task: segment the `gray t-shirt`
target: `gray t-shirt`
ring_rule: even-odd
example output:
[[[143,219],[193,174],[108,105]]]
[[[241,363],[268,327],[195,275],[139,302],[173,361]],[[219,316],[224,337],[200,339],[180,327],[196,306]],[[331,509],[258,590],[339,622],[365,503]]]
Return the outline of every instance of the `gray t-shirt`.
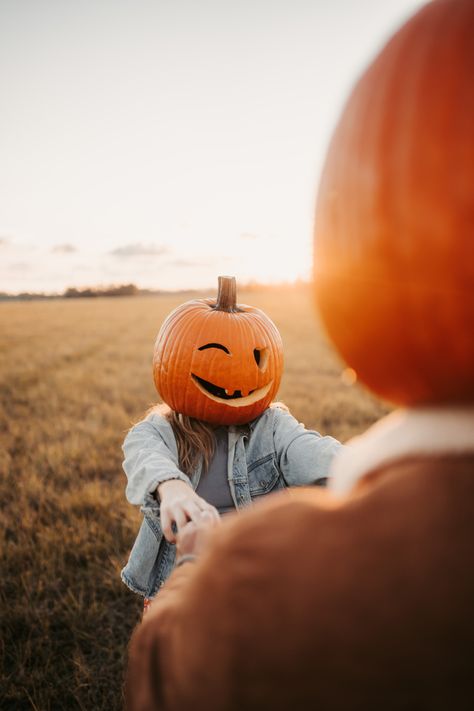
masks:
[[[226,427],[220,427],[215,430],[216,446],[214,454],[207,472],[202,474],[196,490],[197,494],[217,509],[220,514],[226,513],[235,510],[235,506],[233,502],[229,485],[227,472],[228,456],[228,431]]]

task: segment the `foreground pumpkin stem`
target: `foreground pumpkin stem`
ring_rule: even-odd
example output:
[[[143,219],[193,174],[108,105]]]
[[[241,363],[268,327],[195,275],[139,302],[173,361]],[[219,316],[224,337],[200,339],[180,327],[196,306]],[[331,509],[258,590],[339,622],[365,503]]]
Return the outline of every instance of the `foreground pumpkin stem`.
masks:
[[[235,277],[225,276],[218,276],[218,290],[217,299],[214,309],[230,312],[239,310],[237,307],[237,290]]]

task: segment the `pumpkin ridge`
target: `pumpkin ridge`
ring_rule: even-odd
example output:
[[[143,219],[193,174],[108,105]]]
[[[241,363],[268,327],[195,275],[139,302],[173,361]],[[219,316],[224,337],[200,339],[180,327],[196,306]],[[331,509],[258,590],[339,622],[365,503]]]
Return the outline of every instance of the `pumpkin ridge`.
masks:
[[[248,311],[234,308],[232,300],[224,304],[229,310],[212,308],[216,305],[212,299],[206,298],[187,302],[177,307],[165,320],[156,339],[153,363],[155,384],[162,398],[174,411],[193,418],[218,425],[240,425],[255,419],[268,407],[279,384],[282,364],[281,340],[274,324],[261,310],[248,307]],[[268,347],[270,364],[264,375],[259,371],[254,356],[254,347]],[[220,348],[199,348],[212,343],[218,344]]]
[[[335,129],[324,164],[317,201],[314,237],[314,286],[322,320],[345,361],[356,370],[359,380],[380,396],[400,405],[470,402],[474,400],[474,285],[474,243],[471,238],[474,204],[472,187],[474,180],[474,42],[474,3],[470,0],[434,0],[417,12],[385,45],[353,89]]]

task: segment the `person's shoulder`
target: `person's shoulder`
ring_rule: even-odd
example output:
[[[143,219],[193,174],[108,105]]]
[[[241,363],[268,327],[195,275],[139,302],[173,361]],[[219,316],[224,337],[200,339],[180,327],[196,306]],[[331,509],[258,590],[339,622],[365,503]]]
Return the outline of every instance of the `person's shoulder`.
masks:
[[[157,434],[166,440],[169,438],[174,436],[170,422],[168,420],[160,410],[159,406],[150,409],[143,418],[134,424],[129,431],[129,433],[143,433]]]
[[[152,424],[158,428],[165,428],[170,427],[170,423],[160,410],[159,407],[153,407],[147,412],[145,416],[141,422],[148,422]]]
[[[287,419],[294,419],[285,403],[278,401],[279,402],[274,402],[268,407],[264,411],[261,415],[250,423],[251,428],[254,429],[257,427],[266,427]]]

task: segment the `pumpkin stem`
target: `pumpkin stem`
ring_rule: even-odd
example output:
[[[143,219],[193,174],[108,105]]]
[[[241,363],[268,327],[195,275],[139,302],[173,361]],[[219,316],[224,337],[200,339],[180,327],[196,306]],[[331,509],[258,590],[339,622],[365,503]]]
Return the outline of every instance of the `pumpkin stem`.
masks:
[[[214,307],[215,310],[220,310],[230,312],[238,311],[236,297],[237,299],[237,290],[235,277],[225,276],[218,276],[218,291],[216,303]]]

